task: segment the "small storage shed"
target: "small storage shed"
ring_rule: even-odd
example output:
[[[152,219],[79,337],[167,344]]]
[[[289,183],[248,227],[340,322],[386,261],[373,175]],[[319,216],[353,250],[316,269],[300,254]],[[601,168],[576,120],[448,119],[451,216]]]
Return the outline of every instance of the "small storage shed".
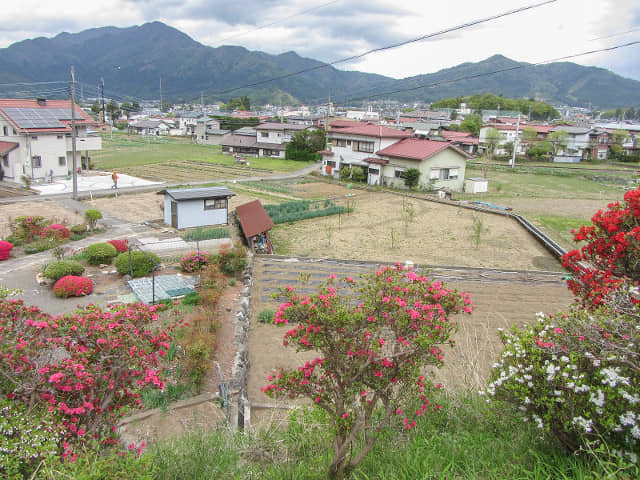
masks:
[[[175,228],[180,229],[202,226],[228,224],[228,199],[236,194],[226,187],[206,187],[208,188],[178,189],[169,189],[158,192],[164,195],[164,222]]]
[[[464,183],[464,191],[467,193],[484,193],[488,192],[488,179],[484,178],[467,178]]]
[[[240,226],[248,245],[252,252],[271,254],[273,251],[268,231],[275,225],[272,220],[258,199],[257,200],[241,205],[236,208],[237,215]]]

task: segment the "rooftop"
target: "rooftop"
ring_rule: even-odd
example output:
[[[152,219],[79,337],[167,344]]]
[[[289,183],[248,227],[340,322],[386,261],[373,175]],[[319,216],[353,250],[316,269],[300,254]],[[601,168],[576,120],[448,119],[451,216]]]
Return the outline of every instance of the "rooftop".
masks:
[[[242,231],[247,239],[259,234],[267,231],[274,227],[274,223],[259,200],[254,200],[254,201],[238,206],[236,210],[238,218]]]
[[[235,193],[225,187],[209,187],[205,188],[167,189],[157,193],[166,194],[176,200],[189,200],[204,199],[228,197],[235,196]]]
[[[411,136],[413,134],[396,129],[372,124],[362,124],[353,127],[333,128],[333,123],[329,133],[343,135],[352,135],[382,138],[406,138]]]
[[[442,141],[426,140],[411,138],[406,138],[376,153],[379,155],[402,158],[406,158],[420,160],[428,158],[445,149],[449,148],[453,149],[466,157],[470,156],[456,147],[449,142]]]

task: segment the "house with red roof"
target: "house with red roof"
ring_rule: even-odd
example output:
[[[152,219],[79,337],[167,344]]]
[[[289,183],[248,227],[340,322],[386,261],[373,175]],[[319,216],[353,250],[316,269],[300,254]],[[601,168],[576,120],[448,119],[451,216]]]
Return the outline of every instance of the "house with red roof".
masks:
[[[403,175],[406,170],[413,168],[420,170],[418,185],[423,187],[430,186],[436,189],[459,192],[463,190],[466,166],[466,161],[472,156],[448,141],[427,140],[415,138],[405,138],[377,152],[379,158],[367,160],[372,167],[369,170],[369,176],[378,175],[382,184],[401,188],[405,185]],[[371,172],[374,167],[378,173]]]
[[[322,155],[322,174],[338,178],[340,170],[346,167],[361,167],[367,173],[370,164],[369,159],[376,157],[375,152],[384,149],[402,139],[410,137],[411,133],[396,129],[369,123],[353,122],[353,126],[344,125],[334,126],[333,123],[327,133],[330,149],[318,152]],[[369,183],[380,184],[373,178]]]
[[[72,120],[71,102],[67,100],[23,99],[0,99],[0,153],[1,169],[5,180],[19,182],[23,176],[35,182],[42,181],[50,181],[55,178],[68,176],[73,170],[73,153],[71,124]],[[76,127],[76,163],[78,168],[88,168],[90,152],[101,149],[101,138],[95,130],[99,124],[75,104],[73,113]]]

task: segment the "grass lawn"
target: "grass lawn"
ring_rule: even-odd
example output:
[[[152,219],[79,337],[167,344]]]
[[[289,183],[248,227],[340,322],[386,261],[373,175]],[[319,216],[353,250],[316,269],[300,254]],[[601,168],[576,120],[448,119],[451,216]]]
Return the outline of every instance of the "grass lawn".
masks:
[[[169,168],[176,164],[182,165],[186,162],[194,162],[230,166],[239,168],[243,166],[234,165],[233,155],[222,155],[221,147],[216,145],[200,145],[192,142],[189,138],[179,137],[148,137],[120,134],[114,134],[113,138],[103,135],[102,150],[93,153],[92,160],[96,169],[107,170],[114,169],[128,173],[127,169],[144,165],[159,164]],[[245,167],[249,174],[256,169],[274,172],[285,172],[294,171],[310,164],[306,162],[296,162],[282,159],[264,158],[250,159],[250,167]]]

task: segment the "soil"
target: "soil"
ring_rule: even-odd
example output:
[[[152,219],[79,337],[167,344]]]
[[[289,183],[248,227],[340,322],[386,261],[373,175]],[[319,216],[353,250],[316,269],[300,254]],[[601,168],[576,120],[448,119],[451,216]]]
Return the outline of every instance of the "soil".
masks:
[[[4,238],[11,233],[9,226],[15,217],[26,216],[42,216],[48,220],[52,220],[52,223],[59,223],[65,225],[81,224],[85,222],[83,215],[78,212],[63,208],[58,203],[48,200],[43,201],[23,202],[0,204],[0,238]]]
[[[410,260],[417,264],[470,266],[528,270],[560,270],[559,264],[511,219],[416,199],[405,201],[398,195],[377,193],[321,182],[290,184],[291,193],[302,198],[330,198],[340,205],[355,203],[355,211],[349,215],[334,216],[277,226],[272,232],[275,244],[290,254],[313,257],[392,262]],[[481,388],[492,365],[501,349],[496,329],[531,322],[538,311],[553,312],[566,307],[572,299],[560,277],[547,282],[534,278],[525,280],[491,279],[489,273],[478,273],[475,278],[459,277],[455,272],[450,274],[450,285],[469,291],[477,308],[472,316],[460,319],[460,330],[456,335],[458,348],[446,354],[446,367],[436,372],[436,378],[448,388]],[[256,261],[252,292],[250,343],[249,399],[255,403],[272,403],[259,389],[274,368],[298,362],[294,353],[282,347],[283,329],[257,322],[257,316],[264,308],[274,308],[275,302],[268,297],[268,290],[294,281],[301,269],[293,264],[262,266]],[[159,414],[127,426],[127,437],[135,441],[162,439],[196,428],[210,428],[223,418],[219,409],[209,401],[198,405]],[[162,199],[154,193],[95,199],[92,206],[127,220],[140,223],[162,218]],[[240,285],[226,290],[216,314],[221,323],[216,342],[217,348],[216,360],[220,363],[225,380],[230,379],[233,356],[234,320]],[[66,216],[68,224],[81,223],[83,219],[51,201],[0,205],[0,226],[8,225],[8,218],[28,214],[38,214],[50,218],[55,214],[61,223]],[[219,376],[213,364],[204,391],[218,391]],[[230,209],[262,196],[240,193],[231,199]],[[272,410],[253,413],[253,425],[260,425],[264,418],[272,417]],[[97,273],[96,292],[113,287]],[[402,217],[402,211],[413,210],[413,219],[405,222]],[[575,201],[571,208],[578,208],[582,201]]]

